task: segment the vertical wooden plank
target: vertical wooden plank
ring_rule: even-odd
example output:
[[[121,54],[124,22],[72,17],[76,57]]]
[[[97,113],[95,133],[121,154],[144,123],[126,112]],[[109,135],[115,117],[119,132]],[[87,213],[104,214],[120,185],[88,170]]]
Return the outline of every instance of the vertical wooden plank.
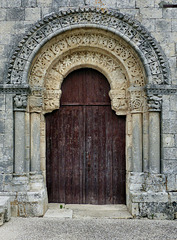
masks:
[[[125,165],[125,117],[123,116],[119,116],[117,119],[115,115],[113,115],[113,125],[114,129],[113,134],[113,174],[114,198],[113,203],[120,203],[125,204],[125,172],[126,174]]]
[[[112,130],[113,132],[112,123],[112,113],[109,107],[108,108],[106,112],[106,167],[105,165],[106,169],[106,204],[112,204],[113,202],[113,180],[112,176],[113,166],[112,159],[113,161],[112,148]]]
[[[102,204],[125,203],[125,117],[117,117],[110,107],[110,100],[108,96],[109,85],[104,76],[95,70],[87,69],[84,69],[75,71],[69,75],[62,86],[62,104],[61,109],[46,115],[47,155],[47,185],[49,197],[49,202],[82,203]]]
[[[49,120],[50,122],[50,115],[46,115],[46,150],[47,148],[46,157],[46,176],[47,182],[48,198],[50,203],[51,201],[50,197],[51,195],[51,189],[52,179],[50,175],[51,171],[51,151],[50,142],[51,134]]]
[[[58,121],[57,122],[57,127],[56,132],[57,130],[59,135],[58,140],[58,165],[59,171],[58,182],[58,186],[55,186],[59,188],[58,195],[58,202],[63,203],[65,202],[65,164],[64,153],[65,141],[66,143],[65,136],[65,117],[63,107],[61,107],[59,111],[56,113],[58,113],[57,116]]]
[[[84,83],[85,89],[85,104],[88,105],[110,105],[110,101],[109,94],[110,86],[107,80],[104,75],[99,72],[92,69],[86,69],[85,72],[85,81],[84,79],[85,85]]]

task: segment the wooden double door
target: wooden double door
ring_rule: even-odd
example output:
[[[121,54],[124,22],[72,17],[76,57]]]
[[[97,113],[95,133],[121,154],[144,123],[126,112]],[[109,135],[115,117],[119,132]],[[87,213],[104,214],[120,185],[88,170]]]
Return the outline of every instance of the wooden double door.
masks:
[[[47,159],[47,185],[49,202],[54,202],[78,204],[125,204],[125,116],[116,116],[115,112],[111,110],[110,99],[108,95],[109,89],[109,84],[106,78],[98,71],[91,69],[81,69],[73,72],[67,76],[62,85],[62,90],[61,105],[60,109],[46,115],[46,139]]]

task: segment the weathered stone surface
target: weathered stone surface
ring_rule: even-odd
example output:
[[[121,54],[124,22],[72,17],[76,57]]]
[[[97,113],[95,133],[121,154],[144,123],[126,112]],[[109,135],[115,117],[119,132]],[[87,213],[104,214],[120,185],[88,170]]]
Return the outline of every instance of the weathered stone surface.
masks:
[[[69,1],[67,0],[53,0],[53,6],[54,8],[63,7],[67,6],[69,3]]]
[[[159,19],[157,20],[156,21],[156,31],[158,32],[167,31],[171,31],[171,27],[172,29],[171,24],[171,20],[169,19]]]
[[[163,169],[163,173],[168,174],[172,174],[173,172],[177,172],[177,160],[176,159],[172,160],[167,159],[169,160],[164,160],[162,161]]]
[[[139,8],[153,8],[154,6],[154,0],[142,0],[144,1],[140,0],[136,0],[136,7]]]
[[[4,197],[0,197],[0,225],[2,225],[5,221],[9,221],[11,217],[11,213],[10,202],[10,198],[8,197],[2,196]]]
[[[1,7],[6,8],[22,7],[21,6],[21,0],[7,0],[5,1],[1,0]]]
[[[166,147],[175,147],[175,135],[173,134],[163,134],[162,138],[163,140],[163,146]]]
[[[168,174],[167,177],[167,191],[170,191],[172,192],[175,191],[173,192],[177,191],[177,174],[173,172],[172,174]]]
[[[164,159],[176,159],[177,157],[177,149],[175,148],[164,148],[164,152],[163,156],[164,154]]]
[[[162,129],[163,133],[169,134],[170,132],[170,134],[177,133],[177,121],[172,119],[171,120],[167,119],[164,119],[162,123]]]
[[[7,12],[7,20],[12,21],[20,21],[25,20],[25,12],[24,8],[10,8],[12,9],[8,9]]]
[[[149,8],[142,8],[141,7],[140,12],[143,16],[143,18],[154,18],[154,15],[156,19],[161,18],[162,18],[162,11],[161,9]]]
[[[157,203],[164,202],[164,203],[168,202],[168,193],[162,192],[155,193],[151,192],[144,192],[146,193],[142,193],[132,194],[131,198],[132,200],[132,202],[137,203],[139,202],[144,203],[151,203],[155,202]]]
[[[41,9],[39,8],[25,8],[25,20],[27,21],[31,21],[36,22],[40,20],[41,18]]]
[[[166,203],[160,202],[162,203],[141,203],[139,204],[140,212],[141,216],[146,217],[153,219],[168,219],[173,220],[177,207],[170,203]]]
[[[50,7],[52,4],[53,0],[37,0],[37,4],[40,8],[40,6],[45,7]]]
[[[70,0],[70,1],[69,5],[73,7],[76,7],[84,5],[84,0]]]
[[[37,5],[37,0],[22,0],[22,7],[26,7],[24,8],[29,7],[36,7]]]
[[[4,9],[0,9],[0,21],[6,20],[6,10]]]
[[[175,19],[177,18],[177,9],[175,8],[169,8],[167,9],[163,9],[163,18],[167,18],[172,19],[170,18]]]

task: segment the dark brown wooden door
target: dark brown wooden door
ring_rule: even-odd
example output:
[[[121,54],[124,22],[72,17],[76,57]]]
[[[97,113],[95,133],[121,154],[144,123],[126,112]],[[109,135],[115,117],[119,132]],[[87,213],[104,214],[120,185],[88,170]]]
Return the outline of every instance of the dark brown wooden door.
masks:
[[[111,110],[110,101],[108,94],[109,90],[109,84],[105,77],[97,71],[92,69],[81,69],[73,72],[65,79],[62,85],[62,90],[61,105],[60,109],[46,115],[47,161],[47,185],[49,202],[73,203],[104,204],[125,204],[125,116],[116,116],[115,112]]]

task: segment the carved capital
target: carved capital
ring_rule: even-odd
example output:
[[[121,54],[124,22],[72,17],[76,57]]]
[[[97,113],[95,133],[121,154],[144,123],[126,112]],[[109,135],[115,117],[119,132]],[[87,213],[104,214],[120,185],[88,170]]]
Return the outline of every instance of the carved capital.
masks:
[[[132,90],[134,91],[129,91],[130,96],[129,100],[129,104],[130,110],[132,113],[137,112],[143,112],[146,108],[146,101],[145,101],[146,99],[144,93],[144,91],[140,90]]]
[[[61,90],[48,90],[44,92],[44,111],[49,112],[50,112],[56,109],[59,109],[60,105]]]
[[[15,95],[14,100],[14,108],[15,110],[24,111],[26,109],[27,105],[27,95],[25,94],[21,94],[23,95]]]
[[[148,105],[149,111],[161,111],[162,100],[162,96],[150,95],[148,97]]]
[[[109,95],[111,99],[112,107],[112,108],[116,113],[117,115],[121,115],[126,113],[128,109],[127,104],[126,94],[124,89],[119,89],[121,90],[110,90]]]

